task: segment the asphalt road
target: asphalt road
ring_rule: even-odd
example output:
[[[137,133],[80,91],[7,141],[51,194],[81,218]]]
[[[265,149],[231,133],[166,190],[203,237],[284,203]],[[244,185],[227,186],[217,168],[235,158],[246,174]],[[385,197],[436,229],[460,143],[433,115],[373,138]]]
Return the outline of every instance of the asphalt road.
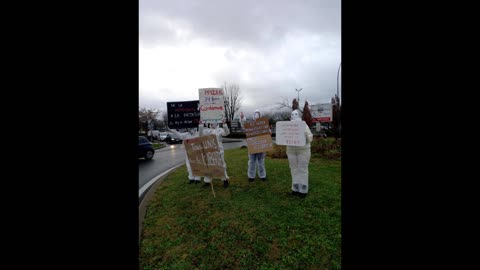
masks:
[[[153,159],[148,161],[143,159],[138,159],[139,169],[139,190],[147,183],[152,179],[164,172],[175,166],[185,162],[185,152],[183,144],[175,144],[173,145],[167,145],[166,147],[156,150]],[[246,141],[243,139],[223,139],[223,145],[225,150],[234,148],[238,148],[245,144],[246,147]]]

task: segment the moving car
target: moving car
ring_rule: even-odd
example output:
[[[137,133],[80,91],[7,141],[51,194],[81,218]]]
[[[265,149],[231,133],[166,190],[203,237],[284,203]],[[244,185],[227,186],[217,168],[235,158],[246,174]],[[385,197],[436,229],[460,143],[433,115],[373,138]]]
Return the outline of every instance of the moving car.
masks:
[[[176,134],[170,133],[172,134],[168,134],[165,140],[167,143],[168,144],[173,144],[182,143],[183,141],[183,140],[175,135]]]
[[[168,135],[172,133],[164,132],[160,132],[159,139],[161,141],[165,141]]]
[[[150,160],[153,158],[155,151],[153,148],[153,144],[144,136],[139,136],[138,159],[142,157],[146,159],[146,160]]]

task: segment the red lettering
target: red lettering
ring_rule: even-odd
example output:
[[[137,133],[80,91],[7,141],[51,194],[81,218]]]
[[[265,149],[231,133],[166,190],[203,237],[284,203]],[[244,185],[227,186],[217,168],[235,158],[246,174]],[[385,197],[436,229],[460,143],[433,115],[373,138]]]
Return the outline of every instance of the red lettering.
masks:
[[[205,95],[223,95],[223,90],[219,90],[213,89],[215,90],[205,90]]]

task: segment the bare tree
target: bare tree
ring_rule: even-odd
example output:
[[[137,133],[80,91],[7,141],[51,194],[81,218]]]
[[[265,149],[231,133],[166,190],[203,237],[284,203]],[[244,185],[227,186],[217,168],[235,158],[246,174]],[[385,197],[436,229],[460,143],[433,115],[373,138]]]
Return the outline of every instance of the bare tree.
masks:
[[[277,103],[279,109],[287,108],[291,109],[290,102],[288,98],[283,97],[283,98],[282,102]]]
[[[166,123],[162,118],[161,116],[160,119],[155,119],[151,122],[153,122],[153,129],[155,129],[156,130],[165,128],[166,124]]]
[[[275,112],[274,116],[274,120],[277,121],[286,121],[290,120],[291,116],[291,112],[287,111],[277,111],[279,112]]]
[[[277,103],[279,109],[288,108],[293,111],[294,109],[298,109],[302,114],[303,112],[303,111],[299,106],[299,104],[296,98],[294,98],[292,102],[287,98],[283,98],[282,102]],[[292,107],[296,106],[295,107],[295,108]],[[297,105],[294,105],[295,104]]]
[[[162,116],[162,120],[164,121],[165,125],[169,125],[167,124],[168,122],[168,114],[166,113],[165,112]]]
[[[240,88],[238,84],[231,84],[227,85],[226,81],[224,84],[224,95],[225,113],[225,117],[227,121],[228,126],[231,127],[230,124],[234,117],[241,107],[241,105],[243,98],[241,94]]]
[[[139,108],[139,131],[143,129],[147,134],[148,136],[148,132],[151,128],[151,126],[160,114],[160,111],[156,110],[149,109],[143,108]]]

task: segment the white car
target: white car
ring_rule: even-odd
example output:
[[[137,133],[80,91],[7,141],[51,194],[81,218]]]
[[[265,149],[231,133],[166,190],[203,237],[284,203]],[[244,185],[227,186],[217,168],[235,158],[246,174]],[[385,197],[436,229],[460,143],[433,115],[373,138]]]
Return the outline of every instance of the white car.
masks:
[[[157,130],[150,130],[152,131],[148,131],[148,135],[150,138],[150,135],[153,139],[157,140],[160,140],[161,136],[161,132]]]
[[[165,141],[165,140],[169,134],[172,134],[168,132],[160,132],[159,139],[161,141]]]

